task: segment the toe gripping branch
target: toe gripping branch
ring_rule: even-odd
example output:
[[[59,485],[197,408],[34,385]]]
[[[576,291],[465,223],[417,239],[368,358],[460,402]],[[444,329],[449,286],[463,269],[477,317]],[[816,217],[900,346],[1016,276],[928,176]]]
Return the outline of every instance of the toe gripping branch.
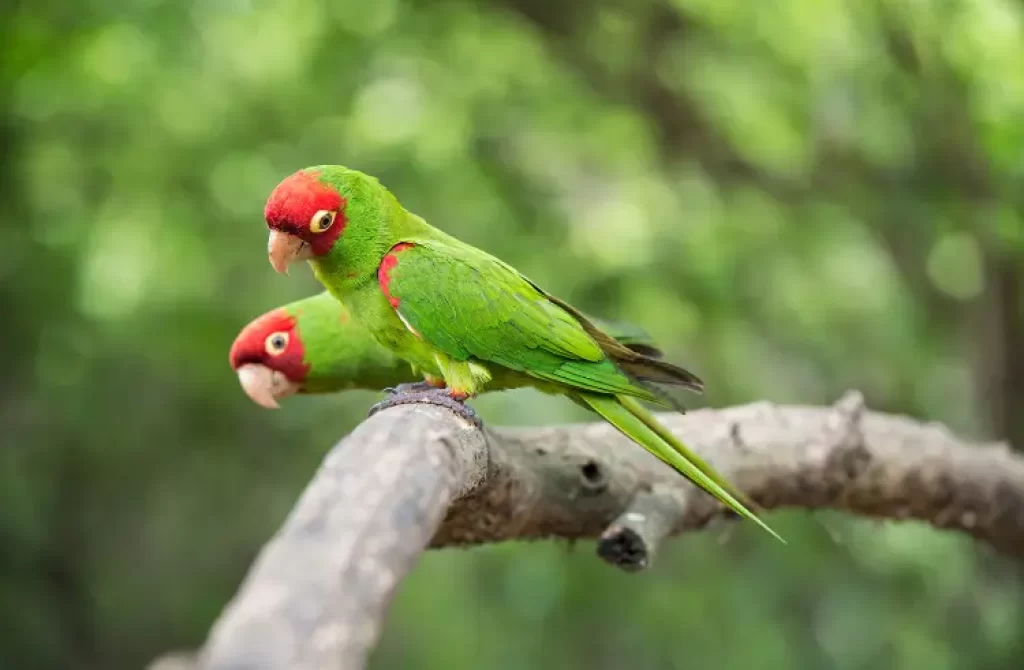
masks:
[[[369,413],[369,417],[389,407],[406,404],[432,404],[446,408],[473,425],[478,429],[482,429],[482,421],[474,410],[463,401],[453,398],[447,389],[434,387],[424,381],[413,383],[404,383],[392,388],[384,389],[389,393],[388,397],[372,406]]]

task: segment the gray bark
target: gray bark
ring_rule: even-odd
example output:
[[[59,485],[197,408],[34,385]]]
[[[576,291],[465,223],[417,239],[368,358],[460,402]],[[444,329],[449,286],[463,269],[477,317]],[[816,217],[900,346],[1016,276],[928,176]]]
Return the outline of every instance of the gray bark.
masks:
[[[476,430],[445,409],[422,404],[390,408],[367,420],[332,449],[279,532],[265,545],[238,593],[215,624],[194,665],[209,670],[362,669],[379,636],[387,608],[399,584],[424,549],[531,538],[598,538],[597,555],[614,565],[630,571],[648,567],[665,537],[702,528],[726,515],[722,506],[606,424],[600,423],[543,428]],[[1024,460],[1003,445],[968,445],[940,425],[865,411],[860,394],[850,393],[832,408],[756,404],[659,418],[763,508],[837,509],[872,517],[921,520],[939,528],[963,531],[1011,556],[1024,557]],[[179,655],[175,667],[190,667]]]

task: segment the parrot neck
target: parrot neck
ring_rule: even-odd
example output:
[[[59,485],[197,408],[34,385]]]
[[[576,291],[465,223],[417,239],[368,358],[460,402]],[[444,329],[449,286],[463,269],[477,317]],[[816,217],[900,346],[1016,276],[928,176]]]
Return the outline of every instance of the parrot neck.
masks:
[[[405,210],[389,191],[381,187],[378,194],[364,196],[349,206],[350,218],[349,224],[331,252],[324,256],[310,261],[315,275],[338,299],[345,301],[346,294],[377,280],[376,273],[382,259],[395,244],[411,237],[429,236],[432,229],[419,217]]]

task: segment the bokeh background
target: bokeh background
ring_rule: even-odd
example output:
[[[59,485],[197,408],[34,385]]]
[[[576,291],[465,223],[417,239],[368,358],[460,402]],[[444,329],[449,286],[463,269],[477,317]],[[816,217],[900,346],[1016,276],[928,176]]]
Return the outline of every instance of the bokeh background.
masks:
[[[708,394],[690,404],[716,406],[753,401],[832,403],[846,388],[860,388],[873,408],[943,421],[968,438],[1024,440],[1024,13],[1015,0],[611,0],[605,1],[205,0],[15,0],[0,23],[3,118],[0,130],[0,338],[0,668],[135,670],[166,650],[195,648],[330,446],[362,419],[375,393],[291,400],[281,412],[262,411],[243,395],[226,361],[236,331],[256,314],[319,289],[307,271],[277,277],[266,261],[262,203],[279,178],[305,165],[336,161],[374,174],[428,221],[501,257],[584,310],[645,325],[676,360],[708,380]],[[782,549],[750,526],[680,538],[641,576],[622,575],[594,558],[592,545],[543,543],[430,553],[400,591],[372,666],[377,669],[874,668],[950,670],[1019,668],[1024,662],[1024,594],[1020,568],[962,537],[924,527],[794,511],[771,516],[792,543]],[[521,390],[476,401],[485,419],[497,425],[585,420],[570,404]]]

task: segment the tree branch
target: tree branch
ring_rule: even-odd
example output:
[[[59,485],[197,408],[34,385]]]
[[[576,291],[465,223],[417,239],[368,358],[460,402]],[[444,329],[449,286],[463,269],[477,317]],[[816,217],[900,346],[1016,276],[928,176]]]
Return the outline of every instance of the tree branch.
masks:
[[[649,567],[661,544],[680,523],[687,509],[686,499],[665,486],[656,485],[650,490],[642,490],[637,493],[629,507],[601,534],[597,547],[597,553],[602,559],[626,571],[637,571]]]
[[[496,429],[483,435],[440,407],[409,405],[389,409],[369,419],[333,448],[280,531],[263,549],[237,595],[214,626],[197,663],[208,670],[263,669],[363,668],[381,629],[384,614],[398,584],[425,548],[529,538],[599,538],[598,555],[628,570],[647,566],[664,536],[701,528],[724,514],[721,506],[604,423],[542,428]],[[757,404],[660,418],[764,508],[835,508],[866,516],[921,519],[937,527],[961,530],[1012,556],[1024,557],[1024,460],[1002,445],[973,447],[958,440],[940,425],[864,411],[860,395],[852,392],[831,408]]]

